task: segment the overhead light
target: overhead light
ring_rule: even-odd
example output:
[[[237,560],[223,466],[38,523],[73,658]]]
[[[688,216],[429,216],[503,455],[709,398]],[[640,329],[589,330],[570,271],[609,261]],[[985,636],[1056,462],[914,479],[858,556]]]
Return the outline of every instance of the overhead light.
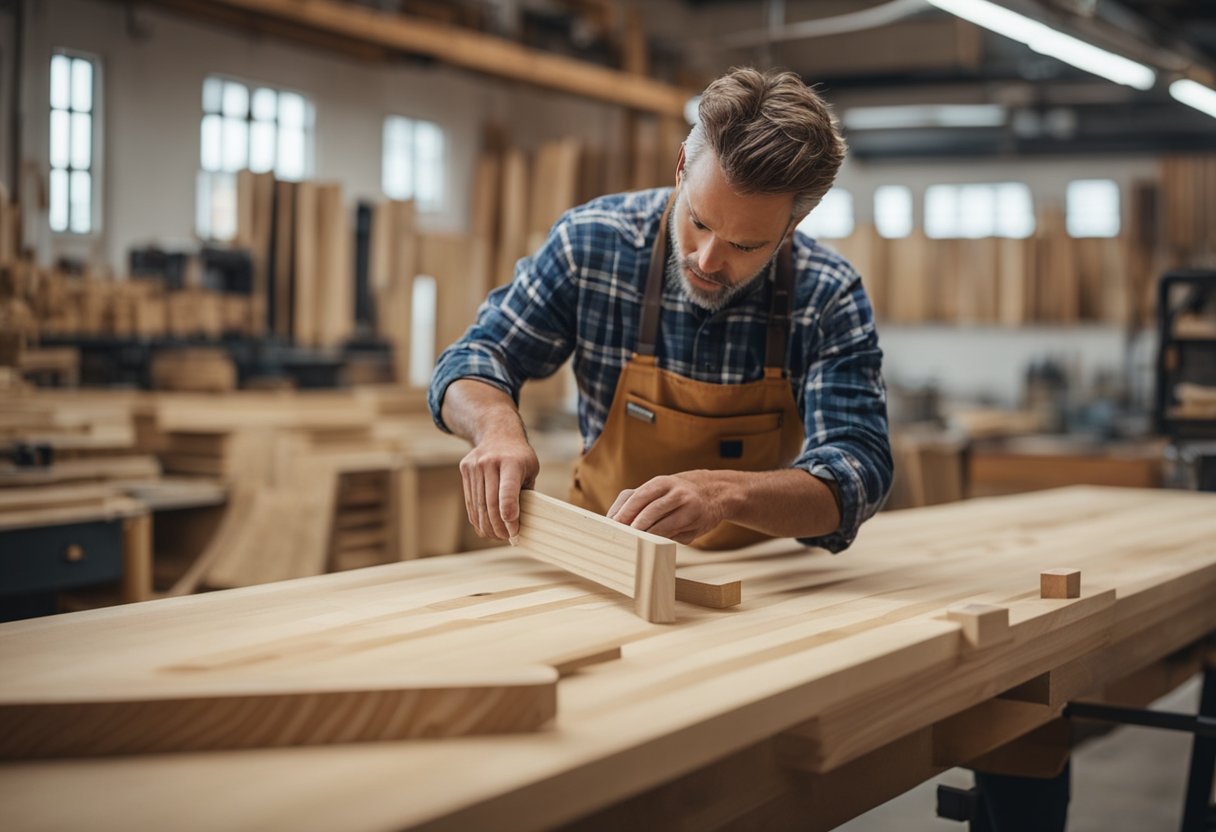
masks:
[[[842,116],[842,123],[847,130],[866,130],[941,127],[999,127],[1005,123],[1005,110],[1003,106],[995,104],[979,105],[908,105],[856,107],[846,109]]]
[[[1143,90],[1149,89],[1155,84],[1156,73],[1149,67],[1107,51],[987,0],[927,0],[933,5],[982,27],[1025,44],[1033,50],[1114,82]]]
[[[1177,100],[1211,116],[1216,118],[1216,90],[1189,79],[1181,79],[1173,82],[1169,88],[1170,95]]]

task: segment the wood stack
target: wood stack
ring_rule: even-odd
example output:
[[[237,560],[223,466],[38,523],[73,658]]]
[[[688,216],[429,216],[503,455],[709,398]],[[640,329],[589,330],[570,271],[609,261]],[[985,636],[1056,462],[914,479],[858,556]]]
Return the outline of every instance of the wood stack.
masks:
[[[1067,235],[1060,212],[1049,208],[1040,214],[1033,238],[928,239],[919,228],[903,239],[883,239],[870,224],[858,224],[848,238],[823,242],[840,253],[859,271],[878,317],[889,322],[906,324],[941,323],[1014,326],[1038,323],[1073,323],[1095,321],[1125,324],[1133,313],[1134,290],[1128,264],[1129,243],[1125,238],[1075,239]]]
[[[252,291],[249,297],[250,334],[262,334],[267,327],[281,337],[290,334],[297,345],[339,347],[354,331],[353,229],[340,184],[306,181],[297,183],[277,182],[271,174],[255,174],[243,170],[238,175],[238,218],[234,245],[249,249],[253,268]]]
[[[1216,224],[1216,155],[1167,156],[1163,159],[1161,173],[1163,210],[1162,215],[1164,236],[1170,265],[1181,267],[1211,267],[1216,264],[1216,237],[1212,234]]]
[[[335,571],[385,563],[396,559],[392,546],[396,532],[392,499],[392,475],[386,471],[360,471],[342,474],[339,478],[335,503],[330,558],[330,568]]]
[[[418,246],[415,204],[411,201],[386,201],[378,204],[374,210],[371,230],[369,280],[375,303],[377,331],[393,346],[394,363],[398,384],[408,384],[409,378],[413,290],[414,279],[418,273]]]

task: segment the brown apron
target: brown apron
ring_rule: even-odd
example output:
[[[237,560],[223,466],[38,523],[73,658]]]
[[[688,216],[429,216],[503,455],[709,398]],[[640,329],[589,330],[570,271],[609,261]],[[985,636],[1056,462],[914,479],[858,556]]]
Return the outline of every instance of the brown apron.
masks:
[[[791,243],[787,240],[779,253],[769,315],[764,378],[743,384],[719,384],[696,381],[656,367],[656,361],[662,289],[666,268],[668,217],[675,199],[674,192],[664,211],[650,261],[637,349],[622,371],[602,433],[575,465],[571,502],[604,515],[622,490],[638,487],[654,477],[698,469],[761,471],[787,468],[801,451],[804,438],[802,422],[785,368],[793,280]],[[692,543],[702,549],[736,549],[769,537],[761,532],[724,522]]]

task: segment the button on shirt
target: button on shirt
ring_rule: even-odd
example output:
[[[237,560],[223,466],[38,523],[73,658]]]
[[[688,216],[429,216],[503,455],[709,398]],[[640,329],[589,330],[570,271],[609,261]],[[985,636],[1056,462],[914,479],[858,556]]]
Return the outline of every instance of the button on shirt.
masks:
[[[446,431],[439,412],[448,385],[461,378],[479,379],[502,390],[516,399],[524,380],[549,376],[571,356],[579,390],[579,422],[585,451],[602,432],[622,368],[634,352],[650,255],[671,188],[604,196],[563,214],[539,251],[518,261],[513,282],[492,292],[480,308],[474,325],[439,357],[428,394],[435,424]],[[852,543],[862,522],[878,511],[891,486],[892,470],[879,346],[871,307],[858,274],[845,260],[799,232],[795,232],[793,256],[795,279],[787,369],[804,425],[805,444],[793,466],[836,484],[842,521],[835,533],[800,541],[838,553]],[[657,358],[660,368],[699,381],[726,384],[750,382],[763,377],[771,280],[760,278],[715,314],[690,303],[677,283],[664,283]]]

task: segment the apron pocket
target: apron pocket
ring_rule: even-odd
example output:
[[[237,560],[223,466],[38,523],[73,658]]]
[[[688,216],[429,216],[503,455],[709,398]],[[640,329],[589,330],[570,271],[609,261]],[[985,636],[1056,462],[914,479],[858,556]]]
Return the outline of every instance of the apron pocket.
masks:
[[[626,449],[633,464],[644,469],[640,482],[654,476],[699,468],[746,470],[750,471],[773,470],[781,466],[780,451],[783,415],[780,411],[721,417],[697,415],[653,403],[633,394],[627,394],[624,424]]]

